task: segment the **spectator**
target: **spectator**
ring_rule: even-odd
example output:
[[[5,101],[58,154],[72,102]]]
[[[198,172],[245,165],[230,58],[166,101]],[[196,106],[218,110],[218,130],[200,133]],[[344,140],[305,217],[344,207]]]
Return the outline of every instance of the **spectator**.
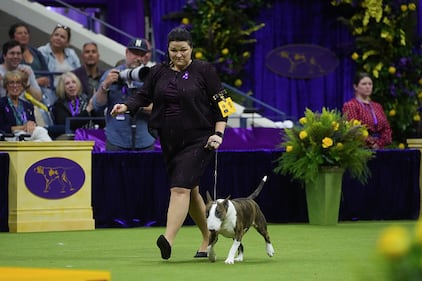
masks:
[[[57,73],[62,73],[73,70],[81,66],[78,56],[73,48],[69,47],[70,42],[71,38],[71,30],[69,27],[59,24],[57,24],[50,36],[50,41],[46,45],[38,47],[38,49],[43,55],[47,64],[49,71]],[[55,79],[55,86],[57,82],[57,79]]]
[[[7,71],[18,70],[25,73],[28,78],[28,84],[23,88],[21,93],[21,97],[24,98],[25,89],[35,100],[42,101],[42,94],[41,89],[37,82],[36,78],[33,71],[31,67],[27,65],[21,64],[23,57],[23,48],[17,40],[11,40],[3,44],[2,50],[4,63],[0,65],[0,76],[3,77]],[[2,86],[0,89],[0,97],[5,96],[6,94],[6,89]]]
[[[56,92],[58,99],[53,106],[53,114],[55,125],[65,125],[67,117],[100,117],[104,115],[98,114],[93,110],[92,99],[89,99],[87,95],[82,92],[81,83],[77,76],[72,72],[66,72],[58,77],[58,81],[56,89]],[[92,123],[90,119],[85,120],[78,120],[70,122],[70,128],[73,132],[78,128],[91,127]]]
[[[20,22],[14,24],[10,26],[9,31],[9,37],[11,40],[15,40],[19,42],[23,48],[23,58],[21,62],[23,64],[29,65],[33,70],[37,80],[38,85],[40,86],[43,94],[42,99],[43,103],[48,107],[52,105],[56,99],[55,93],[50,87],[51,77],[45,74],[37,74],[37,72],[48,72],[49,70],[44,58],[40,51],[34,47],[30,46],[30,31],[29,27],[26,23]]]
[[[109,114],[115,104],[122,103],[138,89],[142,86],[143,82],[128,80],[124,81],[119,78],[119,72],[128,69],[132,69],[143,65],[150,66],[154,64],[150,62],[150,44],[144,39],[133,39],[128,44],[125,53],[125,63],[107,71],[103,75],[100,80],[100,84],[93,98],[94,108],[98,111],[103,110],[107,108],[105,133],[106,135],[106,150],[110,151],[129,150],[139,150],[152,149],[155,141],[154,137],[148,132],[147,121],[152,108],[152,104],[146,107],[142,107],[137,113],[132,116],[127,114],[122,114],[114,118]]]
[[[371,100],[371,96],[373,89],[373,83],[371,77],[366,73],[357,73],[353,83],[355,94],[354,98],[344,104],[342,110],[349,120],[355,119],[361,121],[361,123],[367,126],[369,135],[366,141],[369,148],[376,149],[380,149],[392,142],[392,132],[387,118],[381,105],[378,103]]]
[[[0,99],[0,130],[6,133],[13,133],[16,135],[30,135],[29,140],[40,141],[52,141],[46,129],[37,125],[35,121],[34,109],[34,105],[20,98],[20,96],[27,84],[27,74],[18,70],[12,70],[14,71],[9,71],[4,74],[3,83],[6,89],[6,96],[1,98]]]
[[[99,81],[104,71],[98,67],[99,60],[100,56],[96,42],[88,42],[83,45],[82,52],[82,66],[74,70],[73,71],[81,82],[82,86],[82,91],[90,98],[92,97],[98,87]]]

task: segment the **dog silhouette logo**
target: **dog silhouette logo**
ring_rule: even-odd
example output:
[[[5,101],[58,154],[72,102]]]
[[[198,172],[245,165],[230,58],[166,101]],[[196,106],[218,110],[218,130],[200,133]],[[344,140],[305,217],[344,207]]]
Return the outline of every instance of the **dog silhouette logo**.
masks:
[[[319,45],[307,44],[289,44],[271,50],[265,57],[265,66],[273,72],[279,75],[297,79],[309,79],[324,76],[336,69],[339,63],[338,57],[330,50]]]
[[[83,185],[85,181],[85,174],[81,166],[72,160],[65,158],[46,158],[35,163],[26,171],[25,178],[25,183],[27,187],[33,194],[43,198],[52,199],[59,199],[68,197],[76,193]]]

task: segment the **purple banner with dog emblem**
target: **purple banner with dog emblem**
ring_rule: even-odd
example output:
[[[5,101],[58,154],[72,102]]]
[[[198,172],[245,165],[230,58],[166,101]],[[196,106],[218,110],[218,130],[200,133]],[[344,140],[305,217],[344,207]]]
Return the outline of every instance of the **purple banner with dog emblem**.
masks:
[[[76,193],[83,185],[85,181],[85,174],[83,168],[77,163],[69,159],[56,157],[58,158],[46,158],[35,163],[26,171],[25,178],[25,183],[27,187],[34,195],[48,199],[60,199],[68,197]]]
[[[265,61],[267,67],[272,71],[279,75],[297,79],[310,79],[326,75],[334,70],[338,66],[339,61],[336,55],[328,49],[317,45],[307,44],[290,44],[292,45],[287,45],[274,49],[267,54]]]

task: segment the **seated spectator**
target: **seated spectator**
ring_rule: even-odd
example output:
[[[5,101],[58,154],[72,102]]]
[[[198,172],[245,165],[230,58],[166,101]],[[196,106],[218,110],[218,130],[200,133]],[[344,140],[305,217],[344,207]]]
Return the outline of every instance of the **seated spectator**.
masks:
[[[38,141],[52,141],[46,129],[37,125],[35,121],[34,109],[34,105],[20,98],[19,98],[27,84],[27,78],[26,73],[16,70],[4,73],[3,83],[6,89],[6,96],[1,98],[0,99],[0,130],[5,133],[13,133],[16,135],[29,135],[29,140]]]
[[[57,24],[50,36],[50,41],[46,44],[37,48],[43,55],[48,67],[49,71],[57,73],[62,73],[73,70],[81,66],[80,61],[78,56],[73,48],[69,47],[71,36],[71,30],[69,27],[59,24]],[[58,85],[57,84],[57,80],[56,78],[54,86]]]
[[[41,89],[37,82],[36,78],[33,71],[31,67],[27,65],[21,64],[23,57],[23,48],[17,40],[11,40],[3,44],[2,52],[3,50],[3,58],[4,62],[0,66],[0,76],[3,77],[5,73],[9,71],[18,70],[25,73],[28,78],[28,84],[23,88],[21,93],[21,97],[24,98],[25,89],[35,100],[42,101],[42,94]],[[4,86],[0,84],[0,97],[6,96],[6,90]]]
[[[51,87],[52,78],[45,74],[49,71],[48,67],[45,61],[44,57],[39,50],[31,46],[30,45],[30,31],[29,27],[26,23],[20,22],[14,24],[10,26],[8,34],[11,40],[15,40],[19,42],[23,48],[23,58],[21,62],[23,64],[29,65],[34,72],[38,83],[41,88],[43,96],[41,101],[48,107],[52,106],[55,100],[57,99],[54,92]]]
[[[96,42],[88,42],[83,45],[82,52],[82,66],[74,70],[73,71],[81,82],[82,86],[82,90],[90,99],[98,87],[100,79],[105,70],[100,69],[98,66],[100,56]]]
[[[103,116],[102,112],[97,112],[93,109],[92,100],[84,93],[82,91],[81,83],[77,76],[72,72],[66,72],[58,77],[56,92],[58,99],[53,106],[52,112],[53,112],[54,125],[66,125],[66,119],[70,117],[86,117],[86,120],[75,120],[70,123],[70,128],[73,132],[78,128],[88,128],[93,127],[95,123],[99,125],[102,123],[95,120],[94,122],[88,117],[101,117]]]
[[[353,83],[354,92],[355,96],[351,99],[343,104],[342,112],[346,115],[348,120],[358,120],[363,124],[367,126],[369,135],[366,141],[367,146],[372,149],[381,149],[392,143],[392,131],[389,123],[381,104],[372,100],[371,97],[373,90],[373,81],[369,74],[362,72],[358,72],[355,76]]]

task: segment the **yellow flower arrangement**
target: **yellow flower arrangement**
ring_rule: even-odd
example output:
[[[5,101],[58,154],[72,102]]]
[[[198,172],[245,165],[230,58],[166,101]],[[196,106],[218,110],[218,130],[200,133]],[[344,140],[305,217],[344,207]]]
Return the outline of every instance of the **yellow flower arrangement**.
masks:
[[[387,228],[380,234],[377,245],[377,249],[387,267],[388,272],[387,272],[385,280],[398,281],[405,281],[422,280],[422,222],[420,219],[416,224],[413,233],[406,228],[401,226],[391,226]]]
[[[283,141],[280,146],[286,150],[277,160],[278,164],[275,169],[275,172],[283,174],[289,174],[295,179],[310,183],[314,181],[317,177],[321,167],[339,167],[349,171],[351,176],[365,182],[369,174],[369,170],[367,166],[367,161],[373,157],[373,151],[365,147],[365,140],[368,135],[366,127],[356,120],[349,121],[337,110],[330,110],[326,108],[322,108],[322,112],[314,112],[309,109],[305,110],[304,117],[300,118],[298,124],[289,129],[285,129],[285,133]]]
[[[351,52],[351,59],[355,62],[357,71],[363,71],[371,74],[374,79],[374,90],[372,96],[374,100],[380,103],[387,112],[394,109],[396,114],[388,116],[393,133],[393,140],[395,144],[405,141],[408,137],[416,134],[419,120],[413,115],[419,115],[422,110],[422,100],[417,98],[417,93],[421,91],[421,84],[416,82],[422,77],[422,65],[421,46],[416,39],[417,6],[421,1],[411,0],[331,0],[331,6],[339,8],[338,19],[348,27],[354,38],[354,48]],[[347,10],[347,15],[341,12]]]

